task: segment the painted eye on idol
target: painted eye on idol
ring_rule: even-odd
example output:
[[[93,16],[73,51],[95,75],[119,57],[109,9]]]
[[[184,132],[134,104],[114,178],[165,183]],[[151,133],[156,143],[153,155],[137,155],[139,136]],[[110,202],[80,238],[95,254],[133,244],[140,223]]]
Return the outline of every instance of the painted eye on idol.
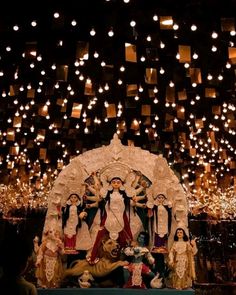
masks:
[[[121,181],[119,180],[112,180],[112,184],[121,184]]]

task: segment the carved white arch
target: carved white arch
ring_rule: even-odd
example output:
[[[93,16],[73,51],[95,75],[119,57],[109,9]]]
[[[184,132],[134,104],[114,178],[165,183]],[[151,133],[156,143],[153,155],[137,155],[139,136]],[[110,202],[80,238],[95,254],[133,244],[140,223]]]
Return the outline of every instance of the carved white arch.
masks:
[[[187,212],[188,214],[187,198],[184,190],[177,177],[168,165],[167,160],[161,155],[156,155],[144,150],[139,147],[122,145],[122,144],[116,133],[114,136],[109,145],[97,148],[87,151],[71,160],[71,161],[59,174],[49,195],[48,202],[48,208],[44,228],[44,232],[49,227],[57,226],[61,229],[60,220],[58,217],[58,208],[66,203],[68,196],[72,193],[78,193],[80,196],[84,194],[85,186],[83,185],[85,181],[93,172],[100,171],[107,171],[113,167],[127,167],[126,171],[139,171],[150,180],[152,184],[148,191],[148,196],[156,195],[163,192],[167,197],[168,201],[171,201],[173,205],[173,214],[175,217],[172,223],[172,238],[178,222],[187,230]],[[125,170],[120,169],[124,172]]]

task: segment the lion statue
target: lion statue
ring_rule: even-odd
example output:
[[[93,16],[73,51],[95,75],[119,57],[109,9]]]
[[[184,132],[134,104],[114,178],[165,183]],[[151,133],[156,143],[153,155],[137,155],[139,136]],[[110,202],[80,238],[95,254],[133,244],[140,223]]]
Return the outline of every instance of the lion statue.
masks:
[[[102,241],[101,250],[99,257],[101,257],[98,261],[98,262],[94,264],[90,264],[87,259],[79,260],[74,261],[71,266],[70,268],[66,269],[64,274],[64,278],[72,276],[80,276],[85,270],[89,271],[94,278],[101,278],[105,277],[118,268],[121,267],[125,266],[129,264],[129,262],[122,260],[120,260],[120,249],[119,244],[115,241],[111,239],[107,239]]]

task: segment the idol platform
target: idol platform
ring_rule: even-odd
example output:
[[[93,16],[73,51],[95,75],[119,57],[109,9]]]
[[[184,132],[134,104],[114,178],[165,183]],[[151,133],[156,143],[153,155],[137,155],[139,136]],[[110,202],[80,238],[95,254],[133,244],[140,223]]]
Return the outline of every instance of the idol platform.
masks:
[[[166,288],[162,289],[131,289],[125,288],[127,289],[115,288],[90,288],[86,289],[76,288],[62,288],[58,289],[38,289],[38,295],[143,295],[141,294],[150,295],[194,295],[195,291],[192,289],[181,290],[169,289]]]

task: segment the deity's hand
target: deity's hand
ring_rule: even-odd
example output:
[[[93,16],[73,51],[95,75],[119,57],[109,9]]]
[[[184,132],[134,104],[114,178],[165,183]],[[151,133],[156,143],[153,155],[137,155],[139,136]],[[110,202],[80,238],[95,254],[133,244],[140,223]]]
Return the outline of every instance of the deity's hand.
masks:
[[[83,212],[80,213],[79,216],[80,219],[83,219],[87,217],[87,213],[83,211]]]
[[[120,261],[120,265],[123,266],[128,266],[129,264],[129,262],[127,261]]]
[[[138,197],[134,196],[132,197],[132,201],[136,203],[137,202],[137,198]]]
[[[98,197],[98,202],[100,202],[100,201],[104,200],[104,199],[100,194]]]
[[[167,204],[169,208],[172,208],[172,202],[170,201],[169,200]]]
[[[36,268],[38,268],[40,264],[39,262],[36,262],[35,265]]]
[[[141,185],[143,188],[147,188],[148,187],[148,183],[146,181],[142,181],[141,184]]]
[[[196,242],[197,238],[196,237],[190,241],[191,246],[196,247]]]
[[[58,247],[59,248],[63,248],[64,247],[63,243],[60,239],[56,239],[56,244]]]
[[[132,240],[130,244],[130,247],[134,247],[138,245],[137,242],[138,241]]]
[[[172,267],[173,269],[174,264],[173,260],[169,260],[169,263],[168,263],[171,269]]]
[[[35,236],[34,240],[33,238],[33,243],[38,243],[39,241],[39,237],[37,236]]]

